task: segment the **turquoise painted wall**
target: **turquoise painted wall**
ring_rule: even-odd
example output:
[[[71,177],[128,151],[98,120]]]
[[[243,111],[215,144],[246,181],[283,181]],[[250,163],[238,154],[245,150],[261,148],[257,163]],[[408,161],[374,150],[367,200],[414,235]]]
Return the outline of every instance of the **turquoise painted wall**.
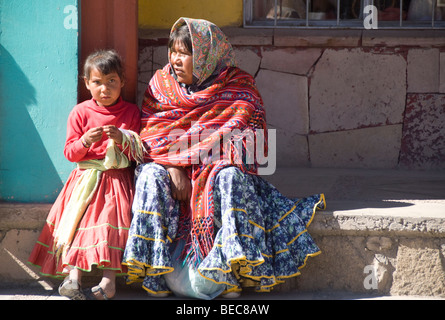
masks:
[[[57,196],[74,166],[64,158],[63,151],[66,134],[66,126],[68,114],[77,101],[78,63],[78,37],[77,16],[78,0],[47,0],[41,1],[19,0],[0,0],[0,201],[19,202],[53,202]]]

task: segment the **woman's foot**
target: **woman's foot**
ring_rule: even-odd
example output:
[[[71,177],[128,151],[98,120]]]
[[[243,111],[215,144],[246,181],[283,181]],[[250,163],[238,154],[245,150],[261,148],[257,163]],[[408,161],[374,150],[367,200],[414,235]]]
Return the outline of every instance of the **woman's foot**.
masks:
[[[86,300],[86,297],[81,290],[80,284],[79,284],[77,280],[70,280],[68,276],[60,285],[58,291],[61,296],[63,296],[67,297],[72,300]]]
[[[222,296],[222,298],[231,299],[235,299],[240,297],[241,293],[239,292],[231,291],[233,292],[224,293],[220,296]]]

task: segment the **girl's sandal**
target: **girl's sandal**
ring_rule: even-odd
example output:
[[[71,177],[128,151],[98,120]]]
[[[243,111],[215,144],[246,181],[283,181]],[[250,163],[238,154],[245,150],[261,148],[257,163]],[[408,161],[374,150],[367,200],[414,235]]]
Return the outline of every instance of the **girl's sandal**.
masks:
[[[114,296],[112,297],[108,297],[104,290],[99,286],[95,286],[85,292],[87,300],[102,300],[97,298],[96,294],[98,291],[103,298],[103,300],[109,300],[110,300],[114,298]]]
[[[59,295],[67,297],[72,300],[86,300],[85,296],[80,289],[80,286],[77,281],[73,281],[68,278],[67,277],[60,285],[58,289]]]

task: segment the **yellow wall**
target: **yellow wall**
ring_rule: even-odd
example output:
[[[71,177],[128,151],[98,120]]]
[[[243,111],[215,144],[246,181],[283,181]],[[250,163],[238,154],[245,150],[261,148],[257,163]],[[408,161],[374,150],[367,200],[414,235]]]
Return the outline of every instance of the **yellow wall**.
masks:
[[[139,9],[138,16],[140,28],[165,29],[170,29],[176,20],[181,17],[197,18],[209,20],[220,27],[231,26],[242,26],[242,16],[243,0],[139,0]]]

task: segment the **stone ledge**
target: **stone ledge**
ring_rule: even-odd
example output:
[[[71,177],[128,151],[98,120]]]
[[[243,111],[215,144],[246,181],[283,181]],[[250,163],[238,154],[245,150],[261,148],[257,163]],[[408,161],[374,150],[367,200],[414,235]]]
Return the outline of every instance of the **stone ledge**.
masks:
[[[358,30],[310,30],[288,29],[275,29],[274,38],[274,45],[279,46],[311,47],[356,47],[360,46],[362,31]]]
[[[263,176],[283,193],[290,198],[302,197],[313,194],[325,193],[329,209],[331,201],[363,202],[367,203],[371,201],[376,205],[380,203],[377,208],[391,207],[391,203],[395,201],[403,202],[405,201],[431,203],[445,203],[445,170],[439,170],[423,171],[417,170],[376,169],[312,168],[286,167],[277,167],[273,175]],[[343,209],[337,205],[336,210]]]
[[[32,203],[10,203],[0,202],[0,231],[3,231],[12,229],[33,230],[42,228],[45,222],[45,220],[51,208],[52,204]]]
[[[338,235],[349,236],[353,235],[368,236],[375,236],[422,237],[445,238],[445,203],[427,203],[423,202],[408,204],[401,202],[388,202],[388,207],[382,207],[380,203],[371,202],[367,203],[363,202],[337,201],[330,204],[327,210],[318,212],[309,228],[310,233],[322,235]]]
[[[384,30],[329,29],[267,28],[247,28],[227,27],[222,29],[234,46],[266,46],[303,47],[372,47],[376,46],[397,47],[403,46],[418,47],[444,47],[445,30],[412,30],[408,29],[404,30]],[[139,39],[144,43],[156,44],[156,43],[165,45],[169,35],[170,30],[139,29]]]
[[[324,193],[327,201],[327,209],[323,211],[318,211],[313,223],[313,231],[330,233],[355,232],[419,232],[425,235],[432,235],[445,233],[445,171],[417,171],[382,169],[349,169],[278,167],[273,175],[263,176],[285,195],[291,198],[297,198],[319,193]],[[20,203],[0,202],[0,231],[5,231],[13,229],[32,230],[37,230],[41,228],[52,205],[48,203]]]
[[[311,232],[324,235],[361,235],[396,234],[406,236],[439,237],[445,237],[445,203],[439,202],[418,201],[410,203],[388,201],[386,206],[379,202],[341,201],[330,201],[327,209],[317,211],[313,221],[309,228]],[[43,227],[47,215],[52,205],[50,204],[0,203],[0,231],[19,230],[31,230],[38,231]]]
[[[443,47],[444,45],[445,30],[364,30],[362,37],[362,46],[382,46],[395,47],[402,46],[425,47]]]

